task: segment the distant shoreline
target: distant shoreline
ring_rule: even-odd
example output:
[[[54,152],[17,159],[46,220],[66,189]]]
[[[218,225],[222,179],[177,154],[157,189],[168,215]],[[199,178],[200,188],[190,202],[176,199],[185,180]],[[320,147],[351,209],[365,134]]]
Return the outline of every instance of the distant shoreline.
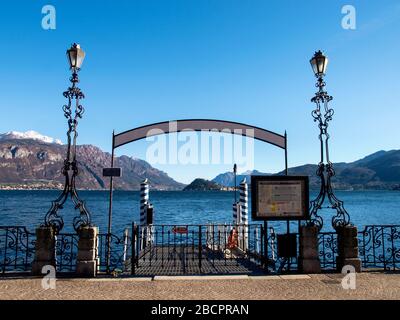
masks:
[[[4,188],[0,187],[0,192],[5,191],[62,191],[62,189],[54,188]],[[235,192],[232,190],[187,190],[171,190],[151,189],[151,191],[156,192],[200,192]],[[355,192],[390,191],[396,192],[400,191],[400,190],[396,189],[373,189],[369,188],[367,189],[335,189],[336,191],[345,192],[351,192],[355,191]],[[79,189],[78,187],[77,191],[102,192],[109,192],[109,189]],[[130,190],[122,189],[114,189],[114,192],[139,192],[141,189],[134,189]],[[318,192],[320,189],[310,189],[311,192]]]

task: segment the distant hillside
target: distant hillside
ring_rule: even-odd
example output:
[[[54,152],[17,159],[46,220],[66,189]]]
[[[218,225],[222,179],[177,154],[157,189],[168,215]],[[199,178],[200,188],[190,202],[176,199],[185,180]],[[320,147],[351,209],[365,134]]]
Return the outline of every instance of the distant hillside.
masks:
[[[234,173],[232,172],[226,172],[216,176],[216,177],[211,180],[212,181],[222,186],[229,187],[234,187],[235,183],[234,178]],[[245,177],[247,182],[250,182],[250,179],[251,175],[272,175],[268,173],[263,173],[256,170],[252,170],[254,171],[250,171],[240,174],[239,173],[236,177],[236,182],[238,186]]]
[[[66,146],[57,141],[44,136],[30,134],[28,138],[24,135],[19,135],[14,133],[0,135],[0,188],[31,189],[48,189],[61,188],[64,182],[64,177],[61,172],[66,152]],[[114,179],[116,189],[129,190],[137,190],[140,186],[140,182],[147,177],[153,190],[181,190],[184,185],[170,178],[166,173],[156,169],[145,161],[125,156],[115,158],[115,166],[122,167],[122,177]],[[93,189],[97,190],[109,188],[109,178],[102,177],[102,168],[110,166],[111,155],[92,145],[81,145],[76,148],[80,171],[77,180],[77,188],[82,189]]]
[[[334,167],[336,174],[332,181],[335,188],[346,190],[353,189],[357,190],[372,189],[400,189],[400,150],[392,150],[390,151],[379,151],[354,162],[348,163],[335,163]],[[316,176],[317,164],[307,164],[301,166],[293,167],[288,170],[290,175],[308,175],[310,178],[310,187],[313,189],[319,188],[320,179]],[[225,173],[217,176],[212,181],[217,182],[225,186],[232,186],[234,182],[232,173]],[[281,175],[285,173],[282,171],[276,174]],[[251,174],[261,174],[259,172]],[[238,176],[238,182],[240,181]]]
[[[216,190],[220,190],[223,188],[220,185],[208,180],[197,178],[184,188],[183,191],[203,191]]]
[[[5,134],[0,134],[0,189],[47,189],[62,188],[64,181],[61,171],[66,152],[66,146],[56,139],[42,135],[33,131],[22,133],[13,131]],[[336,175],[332,180],[335,188],[348,190],[381,189],[400,189],[400,150],[392,150],[390,151],[379,151],[351,163],[334,163]],[[115,166],[122,167],[122,177],[114,180],[116,189],[127,190],[138,190],[140,183],[144,178],[149,178],[152,190],[182,190],[185,185],[174,180],[165,173],[153,167],[146,161],[126,156],[121,156],[115,158]],[[92,145],[79,145],[77,149],[80,172],[77,178],[77,188],[99,190],[108,188],[109,179],[102,177],[102,169],[110,164],[111,155]],[[210,181],[197,179],[185,190],[215,190],[234,186],[234,176],[232,172],[227,172],[219,175]],[[317,164],[308,164],[288,169],[290,175],[308,175],[310,179],[310,187],[314,189],[319,187],[319,180],[316,174]],[[270,173],[263,173],[255,170],[237,175],[237,185],[245,178],[250,182],[251,175],[270,175]],[[283,174],[283,171],[275,174]]]

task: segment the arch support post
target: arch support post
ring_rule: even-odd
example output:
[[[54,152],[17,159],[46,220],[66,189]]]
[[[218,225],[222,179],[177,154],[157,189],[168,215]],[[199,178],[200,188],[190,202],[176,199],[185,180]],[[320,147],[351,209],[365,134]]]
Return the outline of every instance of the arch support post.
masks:
[[[336,258],[336,262],[337,272],[342,272],[344,267],[354,268],[353,272],[362,272],[361,259],[359,258],[358,239],[358,231],[356,226],[349,226],[341,226],[336,228],[337,235],[337,239],[338,255]]]
[[[48,265],[56,267],[56,254],[55,250],[56,246],[56,234],[55,229],[51,226],[41,226],[36,229],[35,257],[35,258],[32,264],[32,275],[43,275],[42,270],[43,267]]]
[[[299,269],[302,273],[321,273],[321,269],[319,256],[318,239],[318,235],[319,231],[318,226],[314,225],[305,225],[300,227],[300,236],[299,241],[300,245],[299,250],[299,257],[298,261]]]
[[[78,244],[77,265],[76,272],[78,276],[85,277],[96,277],[99,264],[98,251],[98,234],[99,232],[98,227],[87,226],[81,227],[78,231],[79,239]]]

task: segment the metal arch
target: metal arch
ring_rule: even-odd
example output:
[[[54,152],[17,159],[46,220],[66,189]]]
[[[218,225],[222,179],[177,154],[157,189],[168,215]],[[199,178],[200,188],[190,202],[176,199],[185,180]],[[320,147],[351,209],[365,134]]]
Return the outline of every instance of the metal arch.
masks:
[[[247,137],[246,130],[254,130],[254,136],[250,137],[276,146],[286,150],[287,146],[286,140],[286,133],[283,135],[257,127],[241,123],[223,120],[201,119],[185,119],[183,120],[178,120],[166,121],[138,127],[115,135],[113,135],[113,148],[117,148],[126,144],[152,136],[185,131],[192,131],[215,130],[219,132],[224,132],[224,130],[228,130],[233,134],[238,134]],[[234,132],[241,129],[241,133]]]
[[[276,146],[284,150],[285,164],[285,174],[288,175],[287,138],[287,134],[281,135],[274,132],[257,127],[248,125],[242,123],[222,120],[200,119],[186,119],[182,120],[173,120],[156,123],[139,127],[117,134],[113,132],[112,137],[111,167],[114,167],[114,157],[115,149],[126,144],[152,136],[172,133],[184,131],[200,131],[209,130],[221,132],[228,130],[232,134],[236,134],[253,138]],[[110,245],[112,216],[113,188],[113,176],[110,177],[109,206],[108,231],[107,236],[107,259],[106,268],[108,274],[110,271],[110,265],[111,249]],[[254,130],[254,135],[248,136],[246,130]],[[170,123],[177,125],[171,128]],[[150,132],[153,128],[156,131]],[[241,130],[240,134],[237,130]]]

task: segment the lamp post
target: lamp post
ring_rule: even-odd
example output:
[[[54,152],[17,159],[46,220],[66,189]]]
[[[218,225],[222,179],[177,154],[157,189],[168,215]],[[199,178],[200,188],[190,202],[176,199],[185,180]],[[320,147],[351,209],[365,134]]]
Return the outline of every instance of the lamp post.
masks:
[[[74,43],[67,51],[67,56],[72,74],[70,81],[72,85],[62,95],[69,100],[63,107],[64,115],[67,119],[68,125],[67,137],[68,139],[66,159],[64,161],[64,165],[62,169],[62,173],[65,178],[64,189],[56,200],[52,201],[51,206],[45,217],[45,221],[44,225],[54,227],[56,234],[63,228],[64,224],[63,218],[59,215],[58,210],[62,208],[69,196],[76,207],[74,208],[79,210],[80,214],[73,219],[73,226],[76,232],[81,226],[91,226],[91,217],[89,211],[86,209],[85,204],[79,197],[75,184],[76,177],[79,172],[76,157],[76,146],[78,119],[82,118],[84,111],[84,107],[80,104],[80,100],[84,98],[84,94],[77,86],[79,81],[78,74],[85,56],[85,52],[81,49],[79,44]]]
[[[343,202],[336,197],[332,188],[331,179],[335,174],[332,161],[330,161],[328,143],[329,142],[328,125],[332,118],[334,113],[333,109],[329,107],[329,103],[333,98],[329,95],[325,89],[326,84],[324,78],[328,62],[328,59],[320,50],[314,54],[310,61],[312,68],[317,80],[316,86],[318,89],[311,101],[316,104],[316,109],[312,111],[312,115],[315,122],[317,122],[320,131],[319,135],[320,145],[320,160],[316,174],[320,179],[321,184],[319,193],[315,199],[310,202],[310,219],[309,224],[318,226],[319,231],[323,225],[323,219],[318,213],[327,198],[330,204],[326,207],[336,210],[336,215],[332,217],[332,226],[336,229],[342,226],[346,226],[350,224],[350,217],[344,207]]]

